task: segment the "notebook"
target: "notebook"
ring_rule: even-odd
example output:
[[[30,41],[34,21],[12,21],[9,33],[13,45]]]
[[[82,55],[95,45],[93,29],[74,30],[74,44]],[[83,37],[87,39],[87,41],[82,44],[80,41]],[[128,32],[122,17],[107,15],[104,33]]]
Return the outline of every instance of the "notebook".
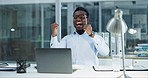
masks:
[[[145,67],[140,65],[136,65],[132,66],[132,68],[128,66],[125,67],[126,71],[148,71],[148,68]],[[93,69],[96,71],[113,71],[113,70],[112,66],[93,66]],[[123,68],[120,68],[120,71],[123,71]]]
[[[40,73],[56,73],[71,74],[73,72],[72,68],[72,64],[71,49],[69,48],[36,48],[36,56],[37,68],[37,72]]]

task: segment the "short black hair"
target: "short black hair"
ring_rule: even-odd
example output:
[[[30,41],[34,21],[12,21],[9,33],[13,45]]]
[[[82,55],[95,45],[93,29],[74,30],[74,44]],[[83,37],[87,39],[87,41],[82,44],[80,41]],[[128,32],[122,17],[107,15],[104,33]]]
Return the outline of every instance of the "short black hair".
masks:
[[[77,7],[73,13],[73,15],[74,15],[76,11],[82,11],[86,12],[87,19],[89,17],[89,13],[88,12],[85,8],[81,7]]]

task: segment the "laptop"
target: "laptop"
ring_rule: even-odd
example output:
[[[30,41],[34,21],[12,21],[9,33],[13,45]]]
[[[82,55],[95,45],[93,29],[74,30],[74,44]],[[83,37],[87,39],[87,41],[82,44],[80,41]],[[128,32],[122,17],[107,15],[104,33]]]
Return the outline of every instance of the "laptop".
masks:
[[[73,72],[72,68],[72,64],[71,49],[69,48],[36,48],[36,56],[37,68],[37,72],[40,73],[56,73],[71,74]]]

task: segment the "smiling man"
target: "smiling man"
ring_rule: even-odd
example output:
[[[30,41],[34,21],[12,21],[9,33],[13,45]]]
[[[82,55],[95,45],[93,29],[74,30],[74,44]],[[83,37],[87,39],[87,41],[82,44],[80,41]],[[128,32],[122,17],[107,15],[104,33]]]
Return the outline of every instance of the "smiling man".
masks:
[[[66,36],[59,42],[57,41],[58,25],[57,23],[54,23],[51,25],[52,29],[51,39],[50,46],[52,48],[71,48],[72,52],[72,60],[73,64],[80,65],[85,65],[90,66],[97,65],[98,60],[97,56],[105,56],[109,54],[109,48],[106,44],[103,38],[100,36],[92,33],[92,27],[89,23],[88,25],[88,19],[89,15],[88,11],[84,8],[83,7],[79,7],[77,8],[76,8],[73,14],[73,23],[76,30],[75,32],[71,34]]]

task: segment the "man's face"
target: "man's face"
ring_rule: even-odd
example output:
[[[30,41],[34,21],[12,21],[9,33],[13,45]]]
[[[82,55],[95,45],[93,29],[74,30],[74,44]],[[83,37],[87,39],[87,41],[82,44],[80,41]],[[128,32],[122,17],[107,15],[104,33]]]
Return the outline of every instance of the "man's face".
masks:
[[[84,25],[88,24],[87,23],[87,19],[86,12],[84,11],[76,11],[73,16],[73,23],[77,31],[82,30],[83,30]]]

